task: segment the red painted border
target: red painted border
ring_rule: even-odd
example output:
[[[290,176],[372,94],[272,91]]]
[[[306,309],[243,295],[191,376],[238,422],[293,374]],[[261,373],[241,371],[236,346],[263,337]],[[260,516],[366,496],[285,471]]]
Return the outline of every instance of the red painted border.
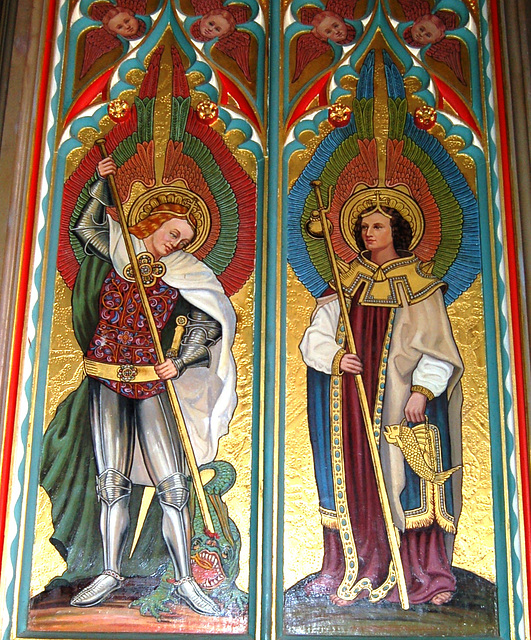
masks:
[[[525,400],[525,379],[522,353],[528,346],[522,335],[521,312],[519,293],[521,284],[519,280],[518,267],[519,263],[515,225],[515,214],[512,200],[511,181],[511,164],[507,145],[502,144],[497,151],[501,160],[500,183],[504,185],[503,194],[503,201],[505,212],[505,231],[507,251],[508,287],[508,295],[512,322],[511,327],[513,342],[513,356],[516,392],[513,396],[515,413],[517,417],[518,431],[516,435],[519,443],[520,453],[521,498],[523,506],[523,516],[525,547],[522,563],[526,565],[527,577],[527,595],[531,594],[531,507],[529,454]],[[492,52],[498,109],[498,121],[500,140],[508,140],[507,106],[503,89],[505,85],[502,62],[502,46],[500,34],[500,20],[498,0],[491,0],[490,6],[493,44]]]
[[[14,314],[14,330],[12,341],[9,367],[10,373],[9,385],[6,401],[6,411],[3,454],[1,464],[0,481],[0,566],[2,566],[6,527],[8,492],[11,476],[11,467],[19,385],[22,363],[21,357],[26,324],[27,301],[30,284],[33,240],[37,215],[39,171],[44,143],[44,122],[45,124],[48,86],[52,70],[51,66],[53,50],[55,44],[54,27],[56,11],[59,0],[50,0],[48,7],[48,15],[45,32],[45,39],[42,56],[41,75],[37,101],[37,111],[35,119],[35,133],[32,147],[33,153],[31,164],[30,183],[28,188],[25,230],[21,245],[22,255]]]
[[[455,91],[441,79],[436,76],[432,76],[439,92],[438,108],[443,109],[443,98],[453,108],[458,116],[475,131],[479,138],[482,139],[482,133],[471,110],[457,92]]]

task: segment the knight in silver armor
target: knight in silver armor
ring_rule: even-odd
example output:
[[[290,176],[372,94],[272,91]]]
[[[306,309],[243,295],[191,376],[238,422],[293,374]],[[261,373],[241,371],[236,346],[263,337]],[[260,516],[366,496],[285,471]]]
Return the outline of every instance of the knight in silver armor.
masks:
[[[205,615],[219,615],[219,608],[200,588],[192,576],[190,557],[191,526],[188,505],[190,491],[187,464],[168,396],[164,390],[144,398],[135,397],[128,387],[123,387],[123,363],[112,364],[90,361],[85,369],[89,377],[89,395],[92,436],[97,471],[96,492],[101,505],[100,528],[103,543],[104,571],[88,586],[72,598],[71,604],[78,607],[90,607],[103,602],[122,585],[121,563],[130,523],[129,502],[132,489],[132,474],[140,458],[148,478],[141,483],[153,483],[162,511],[162,532],[175,572],[176,581],[174,591],[192,610]],[[180,381],[190,369],[212,367],[213,349],[224,338],[221,321],[232,307],[213,286],[219,303],[209,305],[218,314],[219,320],[195,305],[191,306],[180,346],[167,350],[165,363],[153,365],[155,383],[161,380]],[[105,178],[117,169],[111,158],[98,164],[99,179],[90,186],[91,197],[77,221],[73,232],[81,242],[86,252],[94,254],[110,263],[118,273],[118,261],[112,254],[111,222],[104,209],[112,203]],[[145,247],[153,251],[155,259],[164,262],[164,258],[178,252],[192,239],[195,232],[192,226],[181,218],[178,224],[167,225],[173,235],[159,242],[154,232],[144,240]],[[166,263],[170,276],[177,280],[171,260]],[[145,371],[150,367],[135,366],[130,369]]]

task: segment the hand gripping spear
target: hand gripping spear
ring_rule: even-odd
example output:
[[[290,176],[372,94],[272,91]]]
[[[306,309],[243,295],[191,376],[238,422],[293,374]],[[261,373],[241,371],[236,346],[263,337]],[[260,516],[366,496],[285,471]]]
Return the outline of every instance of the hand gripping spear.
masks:
[[[356,387],[361,408],[373,466],[389,544],[396,575],[400,601],[403,609],[409,609],[409,603],[402,562],[400,556],[398,532],[394,525],[388,496],[386,491],[384,478],[377,444],[374,437],[373,427],[364,384],[361,374],[354,374]],[[338,297],[343,326],[345,327],[347,348],[350,353],[356,355],[357,351],[349,319],[349,314],[345,297],[341,283],[340,274],[330,236],[329,221],[326,214],[328,210],[324,206],[320,188],[321,182],[317,180],[310,183],[314,188],[316,196],[320,221],[320,230],[324,239]]]
[[[165,361],[165,357],[142,278],[136,255],[123,208],[118,192],[114,175],[110,174],[108,178],[112,196],[115,203],[128,257],[133,271],[134,280],[139,293],[144,314],[146,318],[153,341],[158,363],[161,364]],[[213,532],[214,529],[199,471],[177,395],[171,380],[165,380],[165,386],[183,447],[205,526],[208,532]],[[97,139],[96,143],[101,151],[103,158],[109,157],[106,148],[104,139]]]

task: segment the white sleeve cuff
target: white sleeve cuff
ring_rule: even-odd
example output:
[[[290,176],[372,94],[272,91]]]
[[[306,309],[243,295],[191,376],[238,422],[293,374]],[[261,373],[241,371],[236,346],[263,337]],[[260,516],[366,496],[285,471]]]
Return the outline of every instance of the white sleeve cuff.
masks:
[[[421,386],[427,388],[433,393],[434,397],[441,395],[446,389],[449,381],[454,369],[453,365],[449,363],[424,354],[419,361],[416,368],[413,373],[412,378],[412,386]]]

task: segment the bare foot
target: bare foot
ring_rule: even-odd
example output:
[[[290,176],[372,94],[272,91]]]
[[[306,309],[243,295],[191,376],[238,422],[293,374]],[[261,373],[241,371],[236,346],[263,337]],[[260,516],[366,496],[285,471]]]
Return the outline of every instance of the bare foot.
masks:
[[[304,588],[305,595],[328,595],[334,593],[339,585],[340,581],[327,574],[320,574],[314,579],[307,583]]]
[[[442,605],[448,602],[452,599],[453,596],[452,592],[446,591],[447,592],[442,592],[435,595],[430,601],[431,604],[438,605]]]

